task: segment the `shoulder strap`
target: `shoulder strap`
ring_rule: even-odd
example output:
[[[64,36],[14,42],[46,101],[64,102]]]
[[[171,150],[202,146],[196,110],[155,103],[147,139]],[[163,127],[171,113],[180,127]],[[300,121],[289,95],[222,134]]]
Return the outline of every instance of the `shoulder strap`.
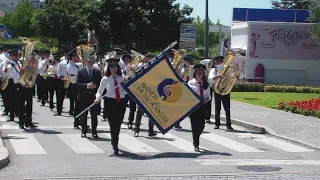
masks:
[[[15,69],[18,74],[19,72],[16,68],[14,64],[12,62],[9,64],[11,64],[14,69]]]

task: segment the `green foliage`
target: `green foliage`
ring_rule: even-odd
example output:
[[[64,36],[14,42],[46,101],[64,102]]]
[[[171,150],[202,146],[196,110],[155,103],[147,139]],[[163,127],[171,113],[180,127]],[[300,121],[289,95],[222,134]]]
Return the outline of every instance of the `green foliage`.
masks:
[[[309,7],[310,16],[308,20],[310,22],[316,23],[313,27],[312,32],[313,36],[318,39],[320,39],[320,2],[316,0],[312,0],[311,3],[311,5]]]
[[[320,87],[312,86],[307,86],[287,85],[278,85],[266,84],[254,82],[241,82],[235,84],[232,91],[235,92],[277,92],[296,93],[320,93]]]
[[[27,37],[35,35],[35,30],[33,29],[32,22],[33,12],[34,12],[30,3],[26,0],[22,0],[17,6],[15,11],[12,13],[6,13],[4,17],[1,19],[1,23],[6,25],[7,26],[9,30],[13,32],[15,37],[20,36],[25,36]]]
[[[277,9],[308,9],[308,8],[310,4],[310,0],[273,0],[271,1],[272,5],[272,8]]]

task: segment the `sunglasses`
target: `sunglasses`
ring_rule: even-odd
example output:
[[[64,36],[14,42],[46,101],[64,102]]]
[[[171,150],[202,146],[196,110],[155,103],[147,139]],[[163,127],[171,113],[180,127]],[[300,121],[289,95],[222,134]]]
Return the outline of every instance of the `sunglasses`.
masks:
[[[94,63],[94,61],[88,61],[88,63]]]

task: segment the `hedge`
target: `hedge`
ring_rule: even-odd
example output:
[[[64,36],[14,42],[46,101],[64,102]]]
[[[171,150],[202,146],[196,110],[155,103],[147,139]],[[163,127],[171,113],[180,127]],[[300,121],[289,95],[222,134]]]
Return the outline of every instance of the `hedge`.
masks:
[[[294,85],[284,85],[278,84],[280,85],[270,84],[266,84],[254,82],[239,82],[241,83],[236,83],[232,91],[235,92],[278,92],[297,93],[320,93],[320,87],[316,86],[312,86]]]

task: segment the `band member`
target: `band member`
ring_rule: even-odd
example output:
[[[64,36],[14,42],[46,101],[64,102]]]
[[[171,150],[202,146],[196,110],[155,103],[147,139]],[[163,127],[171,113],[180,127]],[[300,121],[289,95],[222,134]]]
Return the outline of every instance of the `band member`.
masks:
[[[78,113],[79,107],[78,107],[76,102],[78,93],[78,90],[76,86],[76,78],[79,70],[81,69],[82,63],[76,63],[79,61],[79,57],[77,56],[72,55],[71,59],[68,64],[67,67],[67,72],[71,79],[71,81],[68,90],[69,98],[70,102],[69,111],[69,115],[75,115]],[[76,119],[74,123],[75,127],[78,126],[77,120]]]
[[[3,66],[3,70],[4,76],[6,76],[9,80],[7,88],[5,89],[5,93],[8,98],[11,98],[8,101],[9,121],[14,121],[15,114],[18,114],[18,107],[17,103],[18,103],[16,88],[16,83],[20,83],[20,76],[19,74],[22,67],[17,58],[19,54],[19,50],[18,49],[14,49],[8,51],[10,61],[9,61]],[[21,124],[20,128],[22,129],[24,128],[23,124]]]
[[[7,54],[4,49],[4,47],[1,47],[2,54],[1,52],[0,57],[0,71],[1,85],[2,87],[2,85],[7,79],[7,78],[3,72],[3,67],[7,65],[9,60],[6,54]],[[2,115],[4,116],[8,115],[9,111],[8,102],[9,99],[5,92],[6,92],[5,88],[4,90],[0,89],[2,99],[4,107],[4,111]]]
[[[140,108],[139,107],[136,114],[135,127],[135,132],[134,136],[137,137],[139,136],[141,120],[144,113],[142,109]],[[138,72],[140,68],[146,68],[148,63],[153,57],[150,53],[146,53],[142,54],[145,56],[144,62],[138,64],[137,67]],[[157,135],[154,131],[154,125],[150,118],[149,117],[148,128],[148,136],[152,137]]]
[[[126,101],[126,105],[129,101],[130,113],[129,111],[128,124],[128,129],[132,129],[133,122],[134,120],[134,116],[136,109],[136,104],[126,92],[125,93]],[[130,64],[132,60],[132,56],[127,54],[128,55],[123,55],[122,59],[124,63],[125,67],[123,71],[124,76],[127,77],[128,72],[133,69],[133,66],[131,65]]]
[[[60,60],[60,56],[56,55],[54,56],[53,57],[53,61],[49,67],[48,70],[48,80],[47,78],[48,83],[49,99],[49,106],[51,111],[53,111],[54,107],[53,101],[54,93],[55,91],[56,93],[56,102],[58,102],[57,89],[58,91],[59,80],[56,73],[57,73],[57,65],[59,64]]]
[[[193,140],[194,150],[198,152],[200,151],[199,148],[199,143],[200,136],[202,133],[204,129],[205,125],[205,115],[206,107],[208,102],[211,98],[209,85],[205,76],[205,72],[206,68],[203,64],[198,64],[194,66],[194,70],[193,79],[188,82],[188,84],[192,90],[200,96],[204,100],[204,104],[203,104],[195,111],[189,116],[190,118]]]
[[[38,98],[41,102],[41,104],[43,107],[48,99],[48,91],[47,86],[48,88],[47,82],[45,78],[47,71],[49,67],[49,61],[48,57],[50,54],[50,52],[43,52],[41,56],[41,60],[39,62],[38,71],[40,75],[38,84],[39,85],[38,92]]]
[[[216,94],[218,93],[214,92],[215,113],[215,125],[214,129],[219,129],[220,124],[220,120],[221,102],[222,102],[225,111],[226,117],[226,125],[228,130],[233,130],[232,126],[231,128],[230,108],[230,94],[224,95]],[[222,77],[224,76],[220,75],[224,67],[224,63],[223,62],[224,58],[223,56],[219,56],[215,58],[214,57],[216,68],[212,68],[209,74],[209,75],[208,79],[211,79],[208,81],[212,81],[212,87],[214,87],[214,81],[218,78],[224,78]]]
[[[89,106],[95,101],[96,97],[95,95],[100,84],[101,77],[101,73],[100,71],[93,68],[93,66],[95,62],[93,57],[89,57],[87,61],[86,62],[86,67],[85,67],[79,71],[77,75],[76,82],[78,89],[78,102],[80,106],[80,112],[85,109]],[[97,127],[98,123],[97,118],[97,106],[93,106],[90,110],[91,119],[92,133],[92,137],[94,138],[98,138],[97,131]],[[88,129],[87,126],[87,119],[88,111],[87,111],[79,118],[81,118],[82,128],[82,132],[81,137],[85,138]]]
[[[102,79],[96,95],[95,103],[98,104],[101,96],[104,90],[106,89],[108,93],[105,100],[107,104],[107,112],[110,129],[111,137],[111,143],[113,147],[114,151],[114,155],[118,155],[119,153],[118,145],[120,129],[121,129],[121,125],[123,121],[124,115],[126,108],[126,104],[125,95],[121,84],[122,82],[126,83],[127,81],[122,75],[121,69],[119,65],[120,60],[114,57],[110,57],[107,61],[108,62],[108,66],[106,74]]]
[[[64,84],[68,74],[67,72],[67,68],[69,61],[72,57],[77,57],[75,48],[73,51],[72,51],[67,55],[62,57],[61,59],[64,59],[58,64],[57,69],[57,75],[59,79],[58,84],[58,88],[57,95],[58,100],[56,104],[57,106],[57,113],[54,115],[61,116],[63,105],[64,99],[66,95],[67,90],[68,89],[64,87]]]

